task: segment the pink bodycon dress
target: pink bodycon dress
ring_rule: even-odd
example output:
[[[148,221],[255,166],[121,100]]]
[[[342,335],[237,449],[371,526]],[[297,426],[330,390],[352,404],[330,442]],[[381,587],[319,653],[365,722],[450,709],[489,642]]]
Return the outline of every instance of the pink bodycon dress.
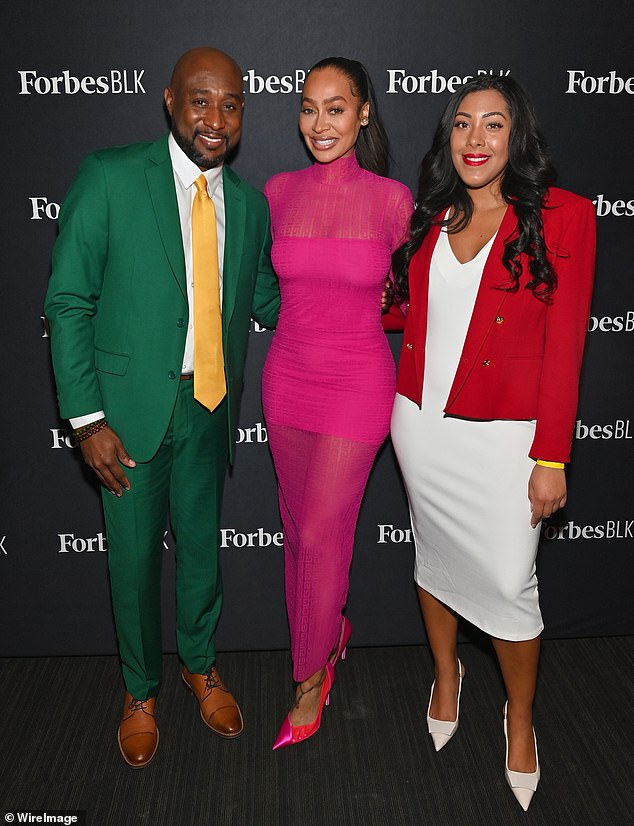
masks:
[[[302,681],[323,668],[339,637],[359,508],[373,460],[388,431],[395,390],[395,365],[381,322],[381,294],[390,271],[391,254],[406,238],[413,203],[409,190],[400,183],[363,170],[353,155],[298,171],[275,175],[264,188],[270,206],[273,242],[272,260],[280,282],[282,300],[279,320],[263,371],[263,406],[278,482],[279,501],[284,533],[286,597],[295,680]]]

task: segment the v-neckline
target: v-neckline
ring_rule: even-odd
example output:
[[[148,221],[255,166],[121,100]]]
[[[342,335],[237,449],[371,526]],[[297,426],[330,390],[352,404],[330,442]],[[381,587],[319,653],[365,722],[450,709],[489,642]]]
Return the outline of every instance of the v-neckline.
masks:
[[[505,218],[509,208],[508,204],[502,214],[502,217],[495,231],[485,243],[481,247],[471,259],[463,262],[459,260],[452,246],[449,232],[447,232],[447,242],[453,258],[459,266],[463,267],[476,261],[485,249],[490,246],[492,241],[494,241]],[[449,213],[448,209],[444,219],[446,219]]]
[[[461,262],[456,255],[451,244],[450,235],[445,229],[447,246],[454,262],[460,267],[465,267],[478,261],[478,260],[485,250],[487,250],[487,256],[499,230],[499,226],[492,236],[491,236],[474,256],[474,257],[464,262]]]

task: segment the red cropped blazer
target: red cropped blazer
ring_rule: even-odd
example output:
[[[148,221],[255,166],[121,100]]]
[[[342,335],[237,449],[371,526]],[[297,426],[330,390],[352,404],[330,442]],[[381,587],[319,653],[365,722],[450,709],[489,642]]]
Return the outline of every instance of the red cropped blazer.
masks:
[[[550,304],[538,299],[524,285],[530,277],[527,256],[522,256],[523,271],[518,292],[506,292],[511,277],[501,262],[505,243],[517,230],[514,209],[509,206],[487,259],[461,355],[444,411],[448,415],[480,420],[506,419],[517,420],[536,420],[535,437],[529,453],[532,458],[568,462],[577,407],[579,376],[591,301],[595,257],[596,223],[593,205],[589,200],[558,188],[550,188],[542,211],[543,231],[549,259],[557,275],[557,288]],[[410,304],[404,324],[404,336],[398,371],[397,391],[421,406],[425,361],[429,267],[441,227],[433,225],[411,261],[409,271]]]

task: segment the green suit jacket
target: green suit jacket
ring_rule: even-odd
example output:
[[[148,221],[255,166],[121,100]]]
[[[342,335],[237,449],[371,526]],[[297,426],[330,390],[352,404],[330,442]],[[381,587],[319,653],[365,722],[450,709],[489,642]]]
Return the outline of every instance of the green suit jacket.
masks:
[[[65,199],[59,217],[59,235],[54,248],[52,273],[44,309],[50,324],[52,353],[61,416],[68,419],[104,409],[109,423],[136,461],[147,461],[154,455],[166,433],[177,395],[188,324],[188,309],[183,248],[172,167],[166,136],[157,141],[99,151],[86,157]],[[223,341],[229,417],[229,443],[231,452],[237,423],[251,315],[266,327],[274,327],[279,309],[279,287],[270,262],[270,228],[268,208],[264,196],[243,181],[226,165],[223,170],[226,227],[223,275]]]

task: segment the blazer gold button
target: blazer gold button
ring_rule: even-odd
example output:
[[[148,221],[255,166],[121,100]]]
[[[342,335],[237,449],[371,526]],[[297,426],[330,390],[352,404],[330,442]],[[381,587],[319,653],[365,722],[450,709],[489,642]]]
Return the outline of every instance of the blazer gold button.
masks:
[[[406,346],[407,349],[412,350],[413,350],[413,344],[409,343],[407,343]]]
[[[482,363],[482,366],[488,366],[490,365],[490,361],[489,359],[485,359]]]
[[[504,321],[504,317],[502,316],[497,316],[496,319],[496,323],[498,324],[502,324]]]

